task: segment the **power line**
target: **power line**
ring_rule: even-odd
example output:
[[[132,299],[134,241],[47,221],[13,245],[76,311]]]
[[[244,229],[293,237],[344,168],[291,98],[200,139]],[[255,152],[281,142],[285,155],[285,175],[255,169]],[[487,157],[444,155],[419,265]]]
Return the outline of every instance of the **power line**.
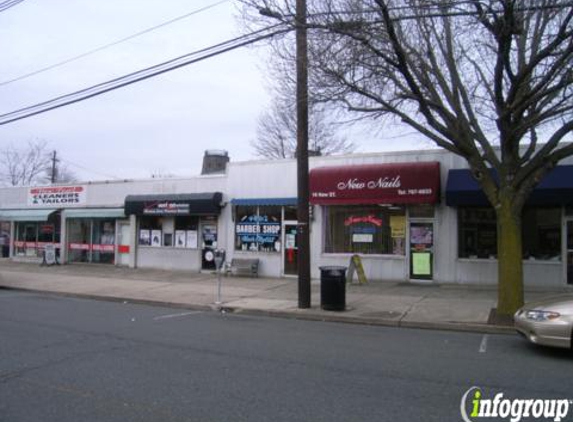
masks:
[[[123,178],[108,174],[85,167],[73,162],[66,159],[59,158],[58,161],[60,161],[67,164],[90,173],[102,176],[115,180],[123,180]]]
[[[278,24],[214,45],[144,69],[62,96],[11,112],[0,115],[0,126],[19,120],[39,114],[97,96],[162,74],[233,50],[283,33],[289,32],[291,29],[281,24]]]
[[[24,1],[25,0],[7,0],[5,1],[0,3],[0,12],[4,11]]]
[[[72,62],[76,61],[80,59],[125,42],[135,38],[189,17],[203,12],[229,1],[231,0],[220,0],[220,1],[190,12],[141,31],[118,40],[101,46],[83,53],[25,74],[2,82],[0,82],[0,86],[2,86],[25,79]],[[17,0],[19,2],[24,0]]]

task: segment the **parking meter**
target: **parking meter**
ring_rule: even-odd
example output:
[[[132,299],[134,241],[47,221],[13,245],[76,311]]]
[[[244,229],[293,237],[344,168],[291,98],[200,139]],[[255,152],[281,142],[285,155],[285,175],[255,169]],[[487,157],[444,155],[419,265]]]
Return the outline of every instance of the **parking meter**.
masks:
[[[221,293],[221,270],[225,261],[225,249],[214,249],[214,258],[215,264],[217,271],[218,276],[217,291],[217,295],[215,303],[219,308],[222,304]]]
[[[214,252],[214,258],[216,269],[220,272],[221,269],[225,260],[225,250],[223,249],[215,249]]]

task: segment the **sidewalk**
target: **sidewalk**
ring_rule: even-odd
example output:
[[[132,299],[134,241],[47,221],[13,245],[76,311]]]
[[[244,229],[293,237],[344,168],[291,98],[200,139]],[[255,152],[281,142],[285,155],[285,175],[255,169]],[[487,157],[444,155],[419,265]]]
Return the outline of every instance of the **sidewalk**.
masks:
[[[513,332],[511,327],[494,326],[487,323],[490,311],[496,304],[496,291],[493,287],[423,284],[374,281],[364,285],[347,285],[346,298],[347,311],[341,312],[324,311],[320,307],[320,281],[312,280],[312,309],[298,309],[297,279],[222,277],[222,307],[231,312],[304,319],[392,326],[443,329],[494,333]],[[46,267],[28,263],[17,263],[2,259],[0,263],[0,288],[17,289],[46,292],[98,299],[154,304],[191,309],[208,310],[217,309],[214,304],[217,290],[217,276],[213,274],[193,274],[185,272],[150,269],[132,269],[114,266],[79,264]],[[527,300],[531,300],[549,293],[527,292]]]

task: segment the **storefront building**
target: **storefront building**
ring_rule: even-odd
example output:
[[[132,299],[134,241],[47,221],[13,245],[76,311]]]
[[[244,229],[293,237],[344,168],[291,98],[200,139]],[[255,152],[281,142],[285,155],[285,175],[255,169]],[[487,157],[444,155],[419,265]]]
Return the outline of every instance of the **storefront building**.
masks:
[[[145,267],[187,269],[195,271],[215,269],[214,255],[213,251],[218,247],[218,217],[220,213],[222,202],[222,193],[218,192],[206,193],[148,195],[130,195],[125,198],[125,213],[136,218],[134,224],[137,228],[137,253],[135,266]]]
[[[97,182],[66,186],[0,189],[0,236],[8,246],[6,253],[11,259],[41,261],[46,244],[53,244],[62,263],[82,263],[193,271],[213,271],[213,249],[225,248],[228,262],[235,258],[255,258],[259,260],[259,274],[264,277],[296,277],[298,264],[296,196],[296,160],[229,162],[224,173],[177,179]],[[310,201],[311,271],[314,278],[320,277],[319,267],[326,265],[348,265],[352,255],[360,256],[367,279],[374,281],[404,281],[431,283],[495,284],[497,280],[497,231],[494,212],[461,158],[442,150],[368,154],[331,157],[311,157],[310,162]],[[524,276],[526,285],[565,286],[573,281],[573,162],[564,162],[543,180],[532,194],[523,215]]]
[[[396,163],[349,166],[334,166],[314,168],[310,173],[310,200],[312,204],[322,206],[322,216],[323,252],[325,257],[357,254],[366,258],[376,257],[379,262],[393,260],[403,267],[399,273],[381,273],[380,277],[387,278],[422,280],[432,280],[434,272],[435,236],[434,222],[435,206],[440,200],[440,162],[420,163]]]

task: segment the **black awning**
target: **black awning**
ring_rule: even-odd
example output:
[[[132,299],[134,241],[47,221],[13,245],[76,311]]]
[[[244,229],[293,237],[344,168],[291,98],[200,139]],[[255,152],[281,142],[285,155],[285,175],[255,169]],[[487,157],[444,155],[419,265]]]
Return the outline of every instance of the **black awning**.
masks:
[[[573,165],[563,165],[556,167],[544,177],[530,195],[526,205],[569,205],[573,204]],[[469,169],[454,169],[449,170],[446,188],[446,204],[449,206],[488,206],[490,205],[486,197],[478,183],[473,177]]]
[[[211,215],[217,215],[220,213],[222,200],[222,193],[218,192],[212,193],[174,194],[146,195],[130,195],[125,198],[125,214],[165,216]]]

